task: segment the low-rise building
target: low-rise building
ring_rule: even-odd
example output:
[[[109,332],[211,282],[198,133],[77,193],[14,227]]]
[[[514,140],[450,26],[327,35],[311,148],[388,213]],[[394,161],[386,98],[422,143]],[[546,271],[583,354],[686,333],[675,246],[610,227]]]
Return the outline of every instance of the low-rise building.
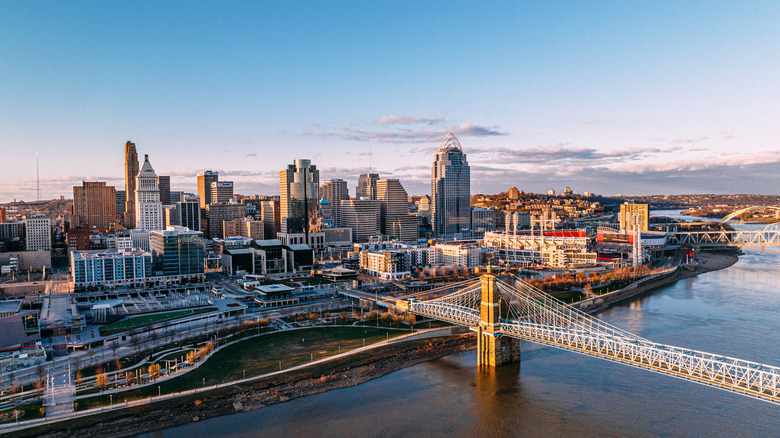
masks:
[[[137,250],[131,251],[107,250],[91,250],[89,251],[73,251],[70,255],[70,267],[74,290],[112,288],[120,286],[139,287],[146,285],[152,278],[152,256],[149,252]]]

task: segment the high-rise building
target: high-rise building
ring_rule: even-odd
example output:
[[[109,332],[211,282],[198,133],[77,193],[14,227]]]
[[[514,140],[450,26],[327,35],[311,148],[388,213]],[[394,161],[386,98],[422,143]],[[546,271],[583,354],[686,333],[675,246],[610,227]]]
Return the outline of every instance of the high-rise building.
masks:
[[[622,232],[633,232],[635,227],[632,217],[636,215],[640,217],[639,221],[640,231],[647,231],[649,228],[649,204],[639,204],[625,203],[620,206],[619,218],[620,228]]]
[[[229,221],[236,219],[244,218],[246,215],[246,204],[236,204],[218,203],[216,204],[210,204],[207,206],[208,212],[208,238],[212,239],[217,238],[222,238],[224,235],[224,221]]]
[[[183,200],[184,196],[184,192],[180,191],[171,191],[170,194],[170,203],[173,204],[177,202],[181,202]]]
[[[44,216],[32,216],[34,217],[29,217],[24,220],[25,226],[26,251],[45,250],[51,250],[51,244],[52,240],[51,235],[51,218]]]
[[[356,199],[367,199],[376,200],[377,198],[376,192],[377,188],[376,185],[379,175],[375,173],[369,173],[365,174],[360,174],[359,177],[358,184],[356,188]]]
[[[0,223],[4,223],[7,222],[7,213],[6,209],[2,208],[0,208]]]
[[[519,199],[520,197],[520,193],[518,188],[513,186],[509,188],[508,193],[508,198],[514,200]]]
[[[139,162],[135,144],[129,141],[125,142],[125,185],[126,199],[124,211],[124,226],[131,229],[135,227],[136,214],[135,211],[136,203],[135,199],[136,185],[136,178],[139,172]]]
[[[439,237],[450,238],[468,229],[470,221],[470,169],[464,153],[458,140],[453,133],[448,133],[441,143],[432,166],[431,183],[431,215],[434,234]]]
[[[136,180],[135,196],[136,228],[142,230],[160,230],[164,229],[164,219],[162,203],[160,201],[159,185],[157,176],[146,154],[141,170],[138,174]]]
[[[240,236],[249,238],[253,240],[264,240],[264,225],[262,221],[256,221],[248,217],[245,217],[223,222],[223,238],[234,237]]]
[[[186,197],[182,200],[173,204],[173,208],[171,210],[171,215],[170,224],[165,225],[173,225],[182,226],[194,231],[201,231],[201,210],[199,204],[199,200],[197,196],[192,197]]]
[[[120,217],[121,220],[124,212],[125,205],[126,199],[126,192],[123,190],[116,190],[115,193],[116,208],[116,212]]]
[[[280,213],[282,225],[280,230],[284,233],[293,234],[302,233],[307,236],[310,232],[318,232],[321,227],[317,212],[317,200],[319,180],[319,172],[309,159],[298,159],[286,169],[280,171]]]
[[[264,224],[264,233],[265,239],[274,239],[281,230],[280,201],[279,197],[275,197],[272,199],[262,201],[261,210],[261,219]]]
[[[340,205],[342,226],[347,227],[352,229],[352,238],[354,242],[366,242],[371,237],[376,236],[381,234],[381,201],[362,199],[357,199],[353,200],[342,200]]]
[[[330,180],[325,180],[320,188],[320,193],[319,197],[327,200],[330,205],[332,216],[332,226],[340,226],[340,205],[342,200],[349,200],[349,194],[347,182],[341,179],[332,179]]]
[[[163,230],[151,231],[151,250],[155,276],[176,277],[172,280],[189,280],[203,277],[205,256],[203,234],[198,231],[194,231],[181,227],[173,226]]]
[[[382,227],[382,233],[391,237],[391,238],[403,241],[416,241],[419,237],[418,217],[409,215],[408,202],[408,194],[401,184],[398,179],[381,179],[376,182],[376,195],[378,200],[382,201],[381,207],[382,213],[381,223]]]
[[[158,183],[160,194],[160,202],[164,205],[172,205],[171,197],[171,193],[170,176],[158,176]]]
[[[205,209],[212,199],[211,191],[212,183],[218,180],[218,172],[208,170],[197,174],[197,190],[200,197],[200,207]]]
[[[115,188],[111,186],[106,186],[106,182],[93,181],[95,182],[82,181],[82,186],[73,186],[73,214],[74,216],[72,226],[85,226],[89,228],[108,228],[116,216],[116,209],[117,205]]]
[[[232,181],[215,181],[211,183],[211,199],[210,203],[229,203],[234,193],[234,186]]]

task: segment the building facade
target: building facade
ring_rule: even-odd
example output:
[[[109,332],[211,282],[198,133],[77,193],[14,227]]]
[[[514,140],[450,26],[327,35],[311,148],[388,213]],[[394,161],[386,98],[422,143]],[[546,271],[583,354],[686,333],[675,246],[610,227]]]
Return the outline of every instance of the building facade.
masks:
[[[145,285],[148,278],[152,276],[152,256],[149,252],[141,251],[94,250],[96,251],[73,251],[70,255],[71,272],[74,290],[84,290],[90,288],[111,288],[121,286],[139,287]]]
[[[342,200],[349,200],[349,194],[347,182],[341,179],[332,179],[330,180],[325,180],[320,188],[320,194],[318,198],[325,199],[329,202],[332,212],[332,220],[331,225],[336,226],[341,226],[340,219],[340,205]]]
[[[136,177],[135,197],[136,207],[135,206],[136,218],[135,228],[143,230],[159,230],[164,229],[164,222],[163,207],[161,202],[157,176],[146,154],[141,170]]]
[[[224,222],[244,218],[246,215],[246,204],[229,204],[223,203],[221,204],[210,204],[207,206],[208,214],[208,237],[212,239],[224,237]]]
[[[377,182],[379,179],[379,174],[374,173],[359,174],[358,184],[356,188],[356,199],[364,199],[377,200]]]
[[[158,183],[160,195],[160,202],[164,205],[172,205],[171,196],[171,191],[170,176],[158,176]]]
[[[234,195],[234,185],[232,181],[215,181],[211,183],[211,199],[210,203],[229,203]]]
[[[211,191],[212,183],[218,181],[218,172],[207,170],[208,171],[201,172],[197,174],[197,193],[200,197],[200,207],[205,208],[210,203],[212,198]]]
[[[398,179],[381,179],[376,181],[376,196],[378,200],[382,201],[382,214],[381,223],[382,233],[393,239],[408,242],[415,242],[419,237],[419,227],[417,217],[409,214],[408,201],[408,195]]]
[[[319,184],[319,172],[309,159],[298,159],[286,169],[280,171],[280,199],[281,233],[294,234],[302,233],[306,235],[320,231],[321,225],[317,212],[317,199]]]
[[[198,280],[204,278],[204,260],[205,256],[203,234],[198,231],[192,231],[184,227],[172,226],[163,231],[151,231],[151,247],[154,276],[159,277],[166,277],[169,282],[176,282]]]
[[[25,236],[26,242],[25,246],[27,251],[44,250],[51,250],[52,239],[51,228],[51,220],[49,217],[41,216],[32,217],[26,218],[24,222],[25,226]]]
[[[376,236],[381,234],[381,201],[362,199],[356,199],[354,200],[343,200],[340,205],[341,225],[352,229],[352,237],[354,242],[365,242],[371,237]]]
[[[76,226],[86,226],[90,228],[109,228],[116,216],[117,205],[115,188],[110,186],[106,186],[106,182],[93,182],[83,181],[81,186],[73,186],[73,221]]]
[[[125,187],[126,199],[124,211],[124,226],[131,229],[135,227],[136,215],[135,211],[136,205],[135,199],[136,185],[136,179],[139,172],[139,162],[135,144],[129,141],[125,142]]]
[[[468,229],[470,221],[470,169],[460,144],[454,134],[448,133],[441,143],[432,166],[431,177],[431,217],[434,235],[445,239],[452,238]]]
[[[649,204],[639,204],[625,203],[620,206],[619,218],[620,230],[627,232],[633,232],[635,227],[633,219],[634,216],[639,216],[639,231],[648,231],[649,227]]]

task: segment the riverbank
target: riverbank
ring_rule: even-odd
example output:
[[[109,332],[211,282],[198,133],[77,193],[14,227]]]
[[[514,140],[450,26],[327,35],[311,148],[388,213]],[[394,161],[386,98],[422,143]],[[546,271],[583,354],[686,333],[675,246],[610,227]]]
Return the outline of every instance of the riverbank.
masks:
[[[101,413],[99,422],[92,416],[10,433],[8,437],[99,437],[103,436],[128,437],[174,426],[230,414],[257,409],[305,396],[361,384],[407,367],[475,348],[476,342],[473,336],[462,335],[457,337],[425,339],[394,344],[316,365],[301,370],[263,379],[249,384],[235,385],[200,394],[155,403],[141,404],[128,409]]]

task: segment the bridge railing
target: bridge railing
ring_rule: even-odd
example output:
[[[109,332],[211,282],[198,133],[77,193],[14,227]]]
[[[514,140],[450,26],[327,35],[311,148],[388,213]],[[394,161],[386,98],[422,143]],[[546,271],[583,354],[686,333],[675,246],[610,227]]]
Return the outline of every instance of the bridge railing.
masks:
[[[567,350],[571,350],[608,360],[614,361],[687,380],[737,392],[780,405],[780,368],[767,365],[719,355],[655,343],[641,339],[628,339],[596,333],[589,333],[564,328],[522,323],[501,323],[502,331],[507,335]]]

